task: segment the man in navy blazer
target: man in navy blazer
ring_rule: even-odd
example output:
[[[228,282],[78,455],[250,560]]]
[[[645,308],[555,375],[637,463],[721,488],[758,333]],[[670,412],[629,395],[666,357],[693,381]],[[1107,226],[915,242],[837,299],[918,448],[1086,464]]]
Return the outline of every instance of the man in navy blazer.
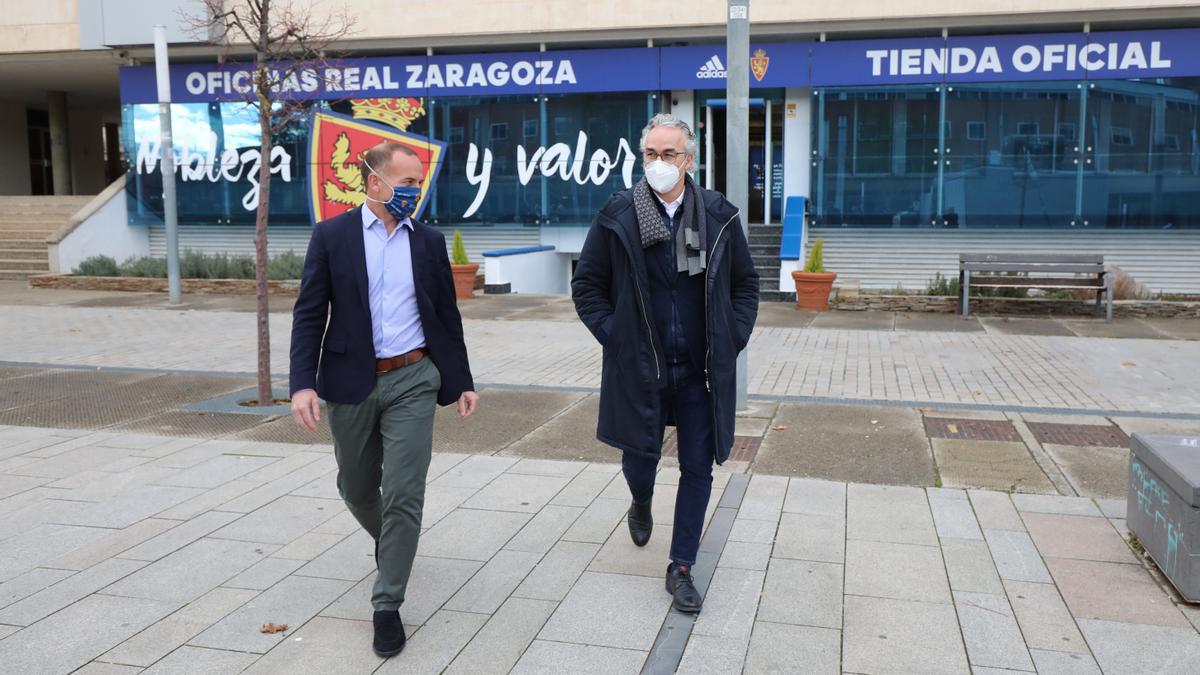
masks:
[[[315,432],[320,419],[320,399],[326,400],[338,467],[337,487],[349,510],[374,539],[378,574],[373,591],[374,651],[385,658],[402,651],[406,638],[399,613],[418,544],[427,473],[431,458],[434,406],[456,404],[462,418],[473,414],[477,403],[443,234],[412,218],[426,174],[418,156],[404,145],[385,141],[366,151],[360,165],[367,197],[364,206],[316,224],[308,247],[302,281],[293,315],[290,382],[293,418],[304,428]]]

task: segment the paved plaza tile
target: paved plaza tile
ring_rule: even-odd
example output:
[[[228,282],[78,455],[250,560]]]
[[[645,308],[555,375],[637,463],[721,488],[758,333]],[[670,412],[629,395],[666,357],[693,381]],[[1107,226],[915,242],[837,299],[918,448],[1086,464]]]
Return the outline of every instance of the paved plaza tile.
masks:
[[[386,661],[371,653],[372,543],[337,496],[333,453],[325,436],[264,436],[267,425],[199,437],[160,434],[179,401],[132,419],[153,386],[178,393],[186,380],[163,371],[196,371],[206,387],[249,386],[253,316],[233,311],[167,312],[152,308],[8,307],[0,329],[5,359],[30,365],[0,369],[0,673],[621,673],[653,672],[950,673],[1188,673],[1200,659],[1200,611],[1183,607],[1124,540],[1124,449],[1039,444],[1029,423],[1115,425],[1124,431],[1200,431],[1200,377],[1200,342],[1082,337],[1096,326],[1060,321],[1042,336],[1032,324],[1014,332],[981,321],[965,331],[935,318],[829,315],[795,327],[777,322],[754,331],[749,382],[753,410],[738,419],[738,434],[762,441],[757,458],[717,469],[697,576],[707,593],[704,611],[694,619],[673,612],[663,585],[679,474],[675,460],[665,460],[656,483],[654,536],[644,549],[631,544],[625,522],[630,499],[615,452],[594,440],[600,349],[564,305],[526,299],[528,306],[495,319],[471,313],[464,325],[485,407],[467,423],[440,409],[419,550],[401,614],[411,640],[403,653]],[[924,426],[929,417],[1014,423],[1018,440],[929,439]],[[111,401],[112,414],[89,416],[96,428],[12,425],[42,409],[62,417],[72,403],[61,392]],[[273,316],[273,369],[286,373],[288,316]],[[10,382],[41,377],[24,401]],[[258,632],[266,622],[289,624],[282,635]]]
[[[1200,413],[1200,383],[1171,364],[1200,361],[1200,341],[1123,340],[1121,353],[1114,355],[1109,339],[1059,335],[1043,336],[925,331],[880,332],[840,328],[764,326],[755,331],[749,349],[760,356],[748,382],[751,394],[966,404],[976,403],[1089,410]],[[126,308],[118,315],[107,308],[71,307],[67,313],[60,307],[28,305],[5,307],[7,320],[0,325],[0,344],[6,344],[5,360],[29,364],[111,366],[244,373],[255,372],[254,352],[244,347],[255,342],[252,314],[223,311],[172,313],[152,308]],[[499,385],[527,385],[595,388],[600,384],[596,341],[579,322],[480,320],[467,319],[464,324],[477,382]],[[272,371],[285,374],[287,367],[290,315],[271,315]],[[847,367],[857,362],[879,364],[877,369]],[[538,348],[514,350],[509,346],[533,342]],[[1138,369],[1120,367],[1124,361],[1137,362]],[[832,373],[822,366],[829,363],[840,364]],[[942,357],[949,352],[960,356],[950,360]],[[508,439],[520,430],[505,431]],[[170,342],[172,350],[159,349]]]

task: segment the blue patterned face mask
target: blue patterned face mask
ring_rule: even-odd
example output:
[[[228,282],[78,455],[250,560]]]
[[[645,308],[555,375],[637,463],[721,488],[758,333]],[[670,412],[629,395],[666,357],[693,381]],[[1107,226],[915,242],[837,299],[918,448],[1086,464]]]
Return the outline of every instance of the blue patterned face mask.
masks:
[[[418,186],[403,186],[393,187],[367,163],[367,168],[378,177],[383,183],[392,189],[392,197],[386,201],[377,200],[367,196],[367,199],[379,203],[383,203],[387,211],[399,221],[409,218],[415,213],[421,194],[422,188]]]

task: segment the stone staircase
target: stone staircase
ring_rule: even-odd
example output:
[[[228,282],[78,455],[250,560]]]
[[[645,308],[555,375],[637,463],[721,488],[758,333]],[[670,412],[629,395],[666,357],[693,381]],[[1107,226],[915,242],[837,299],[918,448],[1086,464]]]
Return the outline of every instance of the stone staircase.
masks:
[[[783,228],[782,224],[749,224],[749,243],[751,254],[760,277],[760,299],[764,301],[795,301],[795,290],[780,291],[778,280],[780,269],[779,254]]]
[[[22,280],[32,275],[49,273],[47,237],[92,199],[93,195],[78,196],[0,196],[0,280]]]

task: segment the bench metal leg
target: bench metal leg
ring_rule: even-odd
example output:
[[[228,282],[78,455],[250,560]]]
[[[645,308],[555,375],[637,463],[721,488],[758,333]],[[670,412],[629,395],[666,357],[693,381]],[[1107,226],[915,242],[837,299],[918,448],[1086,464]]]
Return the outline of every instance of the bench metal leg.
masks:
[[[961,298],[960,302],[962,313],[962,318],[965,320],[969,318],[969,295],[970,273],[969,269],[961,272],[961,279],[960,286]]]
[[[1106,322],[1111,324],[1113,315],[1113,309],[1112,305],[1113,299],[1113,294],[1114,276],[1112,272],[1105,272],[1105,279],[1106,311]]]

